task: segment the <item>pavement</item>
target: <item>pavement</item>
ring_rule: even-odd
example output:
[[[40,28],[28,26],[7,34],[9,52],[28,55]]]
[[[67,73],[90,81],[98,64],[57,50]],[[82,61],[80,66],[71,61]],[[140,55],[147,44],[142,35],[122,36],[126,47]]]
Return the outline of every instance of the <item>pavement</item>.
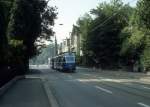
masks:
[[[0,107],[51,107],[49,102],[48,99],[48,98],[45,91],[43,87],[43,83],[42,83],[41,79],[34,79],[36,78],[32,79],[28,78],[27,79],[23,79],[19,80],[14,84],[10,88],[4,95],[0,97]]]
[[[120,70],[114,71],[116,70],[104,70],[92,68],[87,68],[79,67],[77,68],[81,70],[80,71],[95,72],[99,72],[99,74],[109,78],[113,78],[120,79],[126,81],[124,80],[129,81],[133,81],[140,82],[146,84],[150,84],[150,71],[145,73],[137,72],[132,72]]]

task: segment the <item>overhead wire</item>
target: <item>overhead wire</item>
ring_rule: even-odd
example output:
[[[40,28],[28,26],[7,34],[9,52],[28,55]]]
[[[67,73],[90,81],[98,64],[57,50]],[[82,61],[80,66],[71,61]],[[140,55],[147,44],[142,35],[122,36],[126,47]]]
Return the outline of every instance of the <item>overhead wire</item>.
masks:
[[[112,18],[116,15],[120,13],[119,12],[118,10],[117,12],[113,14],[113,15],[109,17],[105,20],[104,21],[104,22],[92,29],[91,32],[95,31],[97,29],[105,24]],[[131,3],[135,1],[136,0],[133,0],[129,2],[127,3]]]

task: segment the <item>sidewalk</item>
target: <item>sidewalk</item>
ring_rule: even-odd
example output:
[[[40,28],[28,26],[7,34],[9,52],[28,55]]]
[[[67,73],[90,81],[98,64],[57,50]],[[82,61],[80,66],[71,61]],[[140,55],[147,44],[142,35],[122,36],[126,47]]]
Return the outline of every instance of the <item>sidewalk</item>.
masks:
[[[122,79],[123,80],[124,79],[129,80],[133,81],[131,80],[138,82],[146,84],[150,84],[150,72],[144,73],[140,72],[142,73],[138,72],[131,72],[119,70],[118,71],[112,70],[106,70],[98,69],[88,68],[82,67],[78,67],[78,69],[83,69],[90,72],[96,72],[100,74],[98,75],[101,75],[102,77],[102,75],[106,77],[111,78]]]
[[[48,99],[48,98],[44,89],[43,84],[41,80],[42,79],[32,79],[26,78],[28,79],[22,79],[16,82],[4,95],[0,97],[0,107],[51,107],[49,102]]]

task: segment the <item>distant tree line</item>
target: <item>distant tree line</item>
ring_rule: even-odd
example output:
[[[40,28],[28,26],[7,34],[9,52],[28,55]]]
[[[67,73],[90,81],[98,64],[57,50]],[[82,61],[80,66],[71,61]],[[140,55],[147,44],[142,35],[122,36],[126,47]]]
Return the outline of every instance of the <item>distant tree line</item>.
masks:
[[[48,1],[46,0],[0,0],[0,52],[0,86],[12,78],[17,75],[21,75],[28,71],[29,67],[29,59],[38,54],[38,50],[45,44],[40,40],[50,40],[50,36],[52,36],[54,32],[52,31],[52,27],[54,24],[54,18],[55,20],[57,14],[56,11],[56,7],[52,7],[48,6]]]
[[[33,65],[47,64],[48,64],[48,58],[54,57],[55,55],[55,48],[54,44],[51,44],[47,46],[47,47],[42,49],[40,54],[34,57],[30,60],[30,64]]]
[[[146,71],[150,70],[150,1],[148,0],[138,0],[137,5],[136,7],[132,7],[128,4],[123,4],[122,0],[113,0],[109,3],[104,2],[99,4],[96,8],[91,10],[89,15],[87,13],[82,17],[80,17],[77,21],[76,25],[73,26],[73,34],[76,35],[81,36],[81,48],[83,52],[83,56],[77,59],[81,60],[80,61],[82,65],[100,67],[104,69],[125,67],[130,68],[132,70],[142,71]]]

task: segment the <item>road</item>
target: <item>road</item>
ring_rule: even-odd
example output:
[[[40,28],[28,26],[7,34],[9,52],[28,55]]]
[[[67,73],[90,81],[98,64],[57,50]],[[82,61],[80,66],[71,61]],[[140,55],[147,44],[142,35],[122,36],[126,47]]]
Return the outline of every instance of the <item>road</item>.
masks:
[[[114,78],[108,75],[105,75],[98,72],[90,72],[92,71],[86,69],[78,68],[76,72],[77,73],[65,73],[47,69],[41,70],[47,80],[49,85],[51,88],[52,92],[54,95],[60,106],[61,107],[150,107],[150,85],[148,85],[129,80],[128,78],[125,79],[121,77],[114,77]]]

